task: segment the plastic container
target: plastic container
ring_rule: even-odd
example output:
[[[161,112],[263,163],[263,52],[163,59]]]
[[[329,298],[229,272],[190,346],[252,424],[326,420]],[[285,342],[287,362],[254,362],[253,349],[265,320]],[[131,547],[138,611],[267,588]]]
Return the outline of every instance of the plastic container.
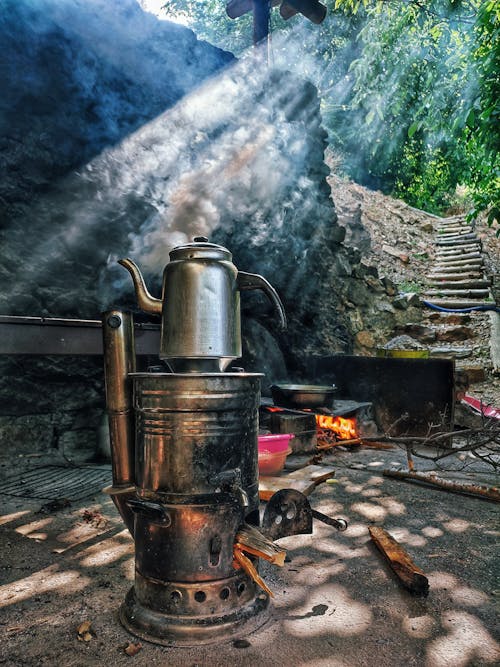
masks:
[[[287,457],[292,451],[291,447],[286,448],[288,449],[276,452],[271,452],[263,450],[258,452],[258,464],[259,474],[262,476],[271,476],[280,472],[283,468]]]
[[[283,469],[287,456],[291,453],[292,449],[289,445],[290,441],[294,436],[293,434],[269,434],[258,436],[258,462],[259,474],[263,476],[277,474]]]
[[[285,451],[289,446],[289,441],[295,436],[292,434],[270,434],[266,435],[258,435],[258,451],[275,453]]]

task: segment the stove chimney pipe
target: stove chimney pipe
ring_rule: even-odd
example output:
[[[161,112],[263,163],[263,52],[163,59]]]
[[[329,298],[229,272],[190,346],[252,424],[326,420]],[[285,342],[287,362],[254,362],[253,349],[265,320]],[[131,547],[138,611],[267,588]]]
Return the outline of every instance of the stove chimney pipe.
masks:
[[[110,310],[102,314],[104,353],[104,369],[112,464],[113,486],[105,488],[105,492],[110,495],[131,534],[134,535],[134,515],[127,502],[135,493],[135,452],[133,426],[132,399],[131,382],[127,375],[135,370],[135,356],[134,331],[132,314],[118,310]]]

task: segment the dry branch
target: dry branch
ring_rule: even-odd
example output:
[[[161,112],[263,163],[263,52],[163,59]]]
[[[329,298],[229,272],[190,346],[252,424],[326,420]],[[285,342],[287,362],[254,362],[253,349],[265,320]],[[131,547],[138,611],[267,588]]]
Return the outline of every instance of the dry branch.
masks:
[[[412,471],[408,472],[389,470],[383,470],[383,476],[404,480],[413,480],[427,484],[450,492],[467,494],[497,502],[500,502],[500,491],[495,487],[489,487],[448,481],[431,474],[420,473]]]

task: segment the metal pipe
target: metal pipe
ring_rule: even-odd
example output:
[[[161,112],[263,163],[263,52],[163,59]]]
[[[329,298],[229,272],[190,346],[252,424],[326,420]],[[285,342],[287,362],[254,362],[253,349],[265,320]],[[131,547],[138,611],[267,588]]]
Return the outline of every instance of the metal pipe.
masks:
[[[133,319],[131,314],[118,310],[104,312],[102,317],[103,331],[104,365],[106,400],[109,424],[113,480],[113,486],[107,489],[126,525],[133,536],[134,514],[126,502],[135,492],[135,454],[131,382],[128,375],[136,370]]]
[[[98,320],[89,320],[0,315],[0,354],[25,355],[79,355],[90,356],[103,354],[103,345],[102,322]],[[160,325],[150,323],[135,323],[134,328],[134,339],[136,355],[157,355],[160,344]]]

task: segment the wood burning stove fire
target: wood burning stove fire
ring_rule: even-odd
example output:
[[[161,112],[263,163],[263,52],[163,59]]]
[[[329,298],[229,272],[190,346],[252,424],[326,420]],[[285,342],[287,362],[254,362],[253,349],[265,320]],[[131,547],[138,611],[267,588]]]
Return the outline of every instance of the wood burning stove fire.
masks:
[[[270,595],[259,587],[259,574],[249,575],[255,565],[238,551],[242,527],[259,526],[257,445],[261,374],[225,371],[232,359],[241,355],[238,289],[262,288],[274,302],[284,323],[283,309],[273,288],[261,277],[237,272],[226,249],[208,243],[206,239],[196,239],[194,243],[174,249],[164,274],[164,294],[173,288],[168,281],[175,280],[178,293],[173,304],[154,300],[147,293],[138,269],[129,261],[122,263],[132,272],[141,307],[162,314],[161,356],[175,372],[135,372],[132,316],[126,312],[112,311],[103,315],[106,392],[110,428],[114,484],[108,490],[135,541],[135,582],[121,607],[120,617],[122,624],[136,636],[164,645],[190,645],[213,642],[256,628],[266,620]],[[191,308],[190,318],[174,312],[176,303],[185,312]]]
[[[369,430],[376,427],[373,421],[372,406],[371,402],[357,402],[353,400],[336,399],[332,408],[319,408],[298,410],[276,405],[271,399],[263,398],[261,402],[260,415],[261,426],[267,429],[272,433],[291,433],[295,436],[290,442],[293,453],[313,453],[327,441],[330,443],[334,441],[343,442],[358,438],[360,434],[366,435]]]

